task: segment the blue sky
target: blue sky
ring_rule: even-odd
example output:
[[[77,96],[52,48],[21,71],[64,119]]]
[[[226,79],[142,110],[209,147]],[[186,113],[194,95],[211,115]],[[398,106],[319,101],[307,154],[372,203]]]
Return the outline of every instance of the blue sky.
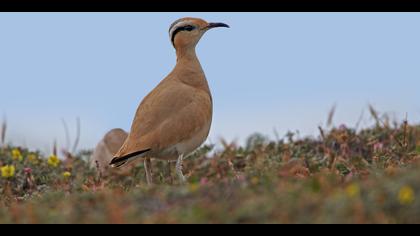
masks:
[[[388,112],[401,119],[407,112],[411,122],[418,122],[420,118],[420,95],[417,91],[420,87],[420,14],[416,13],[0,13],[0,114],[5,114],[9,125],[8,142],[49,150],[55,138],[63,146],[65,138],[61,118],[67,119],[74,138],[75,117],[80,117],[82,124],[81,148],[93,147],[108,129],[119,127],[128,130],[137,107],[142,98],[170,72],[175,63],[175,54],[168,36],[169,25],[176,19],[186,16],[200,17],[209,21],[228,23],[232,28],[211,30],[203,38],[196,49],[212,90],[214,99],[214,120],[209,138],[210,142],[217,142],[220,137],[241,141],[252,132],[260,132],[272,137],[274,128],[282,136],[289,130],[299,130],[302,135],[317,135],[317,125],[324,125],[328,112],[334,103],[338,105],[334,124],[346,123],[351,126],[355,124],[363,110],[371,102],[379,111]],[[369,125],[371,121],[366,114],[363,125]]]

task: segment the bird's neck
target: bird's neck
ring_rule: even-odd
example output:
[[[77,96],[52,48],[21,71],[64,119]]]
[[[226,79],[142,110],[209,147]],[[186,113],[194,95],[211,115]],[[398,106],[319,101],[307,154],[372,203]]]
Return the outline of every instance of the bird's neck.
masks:
[[[191,86],[202,89],[209,93],[210,93],[209,87],[203,70],[195,52],[195,47],[190,47],[188,48],[177,48],[176,52],[177,56],[177,62],[173,72],[177,74],[176,78],[182,82]]]
[[[177,47],[176,49],[177,63],[184,61],[197,61],[198,63],[198,59],[195,51],[195,47]]]

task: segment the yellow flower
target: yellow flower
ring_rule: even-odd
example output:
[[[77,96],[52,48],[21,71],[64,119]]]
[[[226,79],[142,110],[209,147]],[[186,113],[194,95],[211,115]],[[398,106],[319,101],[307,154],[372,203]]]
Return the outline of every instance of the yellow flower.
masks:
[[[23,159],[23,157],[19,149],[16,148],[12,150],[12,158],[13,160],[22,161]]]
[[[29,154],[27,158],[28,158],[29,162],[34,163],[32,164],[37,164],[38,162],[38,158],[36,154],[30,153],[32,154]]]
[[[199,185],[195,183],[191,184],[189,186],[189,191],[191,192],[195,192],[199,189]]]
[[[404,205],[408,205],[412,203],[415,199],[415,194],[413,189],[409,186],[403,186],[399,191],[398,197],[400,204]]]
[[[67,179],[67,178],[71,177],[71,173],[67,171],[65,172],[63,172],[63,177]]]
[[[345,191],[348,197],[353,198],[358,197],[360,194],[360,187],[355,183],[353,183],[349,185],[345,188]]]
[[[2,167],[1,168],[1,174],[3,178],[10,178],[14,176],[15,172],[15,167],[13,166],[8,166],[10,165]]]
[[[251,182],[253,185],[257,185],[259,182],[259,178],[254,176],[253,178],[252,176]]]
[[[48,160],[48,163],[50,166],[57,167],[60,162],[60,159],[55,155],[51,155]]]

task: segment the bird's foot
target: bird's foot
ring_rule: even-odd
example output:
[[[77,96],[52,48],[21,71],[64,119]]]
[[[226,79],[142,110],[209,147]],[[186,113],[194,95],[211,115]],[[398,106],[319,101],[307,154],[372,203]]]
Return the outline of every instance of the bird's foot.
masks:
[[[152,186],[153,184],[152,172],[151,167],[151,162],[150,158],[146,158],[144,162],[144,165],[146,174],[146,178],[148,186]]]
[[[182,172],[183,166],[183,155],[180,155],[177,162],[176,167],[176,171],[181,183],[184,184],[187,180],[187,179],[183,174],[183,170]]]
[[[187,180],[187,178],[183,175],[182,171],[181,173],[178,173],[178,176],[181,183],[184,184]]]

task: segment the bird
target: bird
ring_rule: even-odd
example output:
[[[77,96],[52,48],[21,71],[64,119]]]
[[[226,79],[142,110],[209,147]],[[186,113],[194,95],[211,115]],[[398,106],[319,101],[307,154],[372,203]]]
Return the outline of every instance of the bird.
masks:
[[[211,29],[221,27],[230,28],[226,23],[210,23],[200,18],[184,17],[173,22],[169,29],[169,37],[176,52],[176,64],[172,71],[143,99],[138,107],[127,138],[110,163],[111,167],[119,167],[139,158],[143,160],[146,174],[146,180],[149,185],[153,184],[151,169],[151,158],[161,160],[176,161],[176,172],[182,184],[186,181],[182,165],[184,157],[191,153],[201,145],[208,137],[212,121],[213,109],[213,101],[211,92],[204,72],[196,54],[196,46],[204,34]]]
[[[111,174],[125,175],[129,174],[131,170],[134,165],[128,165],[122,168],[118,169],[109,169],[109,163],[121,147],[128,136],[128,133],[122,129],[118,128],[109,130],[98,143],[95,148],[90,160],[90,164],[91,168],[97,168],[104,176]]]

